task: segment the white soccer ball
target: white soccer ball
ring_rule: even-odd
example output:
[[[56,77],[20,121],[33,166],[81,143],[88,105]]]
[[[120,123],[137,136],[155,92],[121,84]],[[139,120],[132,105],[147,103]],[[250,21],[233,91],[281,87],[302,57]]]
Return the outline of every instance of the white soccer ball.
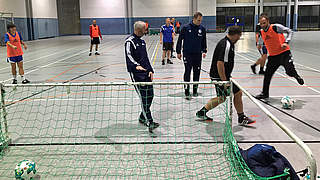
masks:
[[[15,178],[21,180],[31,180],[35,178],[36,174],[36,166],[35,162],[28,160],[24,160],[20,162],[16,165],[15,172]]]
[[[281,99],[282,108],[287,109],[292,109],[294,106],[295,100],[289,97],[290,96],[286,96]]]

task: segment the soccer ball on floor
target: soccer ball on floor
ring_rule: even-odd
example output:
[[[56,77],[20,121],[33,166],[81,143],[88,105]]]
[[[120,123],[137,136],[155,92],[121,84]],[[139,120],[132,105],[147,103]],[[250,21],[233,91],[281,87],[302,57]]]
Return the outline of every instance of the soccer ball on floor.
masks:
[[[287,109],[292,109],[294,106],[295,100],[289,97],[290,96],[286,96],[281,99],[282,108]]]
[[[35,162],[33,162],[29,160],[24,160],[20,162],[16,165],[15,172],[15,178],[21,180],[30,180],[34,179],[36,172],[36,166]]]

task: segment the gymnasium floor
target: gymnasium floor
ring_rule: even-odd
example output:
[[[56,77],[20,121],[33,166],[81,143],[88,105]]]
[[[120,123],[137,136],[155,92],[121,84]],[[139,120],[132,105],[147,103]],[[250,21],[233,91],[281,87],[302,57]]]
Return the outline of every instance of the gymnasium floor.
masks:
[[[126,36],[120,35],[104,36],[99,52],[101,56],[88,56],[89,40],[88,36],[81,36],[61,37],[27,42],[28,48],[24,56],[24,65],[27,78],[33,83],[52,83],[75,82],[79,83],[94,82],[119,82],[130,81],[126,68],[124,53],[124,40]],[[287,77],[283,68],[279,68],[272,80],[270,91],[270,104],[274,107],[265,106],[310,147],[319,163],[320,157],[320,123],[318,119],[320,115],[319,107],[320,103],[320,67],[319,36],[319,32],[296,32],[291,45],[295,64],[298,71],[305,81],[305,85],[301,86],[293,79]],[[244,96],[244,106],[246,114],[258,122],[251,127],[238,126],[235,119],[233,123],[234,135],[242,148],[247,148],[256,143],[264,143],[273,145],[292,163],[296,170],[300,170],[306,167],[303,151],[255,105],[249,99]],[[233,76],[239,83],[253,95],[260,93],[262,86],[263,76],[251,74],[250,65],[258,58],[259,54],[255,47],[254,33],[245,33],[236,46],[236,55]],[[173,59],[174,64],[162,66],[161,61],[162,50],[159,41],[159,36],[146,36],[146,40],[149,57],[155,71],[155,81],[182,81],[184,69],[183,63],[177,59]],[[217,43],[226,34],[207,34],[208,50],[208,56],[203,60],[202,69],[209,71],[214,48]],[[10,67],[6,62],[6,48],[0,47],[0,80],[6,83],[11,83]],[[287,95],[297,99],[294,110],[284,110],[280,108],[280,99]],[[210,98],[204,90],[200,90],[200,98],[207,100]],[[209,81],[208,74],[201,72],[201,81]],[[318,172],[320,168],[318,163]],[[196,101],[197,98],[191,100]]]

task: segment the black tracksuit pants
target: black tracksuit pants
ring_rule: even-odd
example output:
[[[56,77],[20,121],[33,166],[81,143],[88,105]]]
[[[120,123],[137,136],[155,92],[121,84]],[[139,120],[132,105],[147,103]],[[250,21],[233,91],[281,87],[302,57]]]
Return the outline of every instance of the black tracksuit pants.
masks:
[[[193,81],[195,82],[199,81],[200,77],[201,65],[202,59],[202,55],[201,53],[193,54],[185,54],[184,52],[183,56],[185,57],[183,57],[185,68],[184,77],[184,81],[186,82],[190,82],[191,71],[193,70]],[[194,85],[193,87],[194,91],[197,91],[198,85]],[[185,86],[185,89],[189,89],[190,88],[189,86]]]
[[[269,56],[268,58],[268,62],[266,67],[266,71],[264,76],[263,89],[263,93],[267,95],[269,95],[269,89],[271,81],[273,75],[281,65],[284,66],[285,70],[287,75],[291,77],[297,77],[298,75],[296,70],[294,66],[292,56],[290,50],[289,50],[275,56]]]

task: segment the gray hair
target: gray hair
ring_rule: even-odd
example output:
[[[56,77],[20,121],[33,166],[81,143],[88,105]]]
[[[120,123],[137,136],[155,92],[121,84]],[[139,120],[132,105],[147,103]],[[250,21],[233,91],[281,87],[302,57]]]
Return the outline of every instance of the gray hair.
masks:
[[[142,21],[138,21],[134,23],[134,30],[142,29],[146,26],[144,22]]]

